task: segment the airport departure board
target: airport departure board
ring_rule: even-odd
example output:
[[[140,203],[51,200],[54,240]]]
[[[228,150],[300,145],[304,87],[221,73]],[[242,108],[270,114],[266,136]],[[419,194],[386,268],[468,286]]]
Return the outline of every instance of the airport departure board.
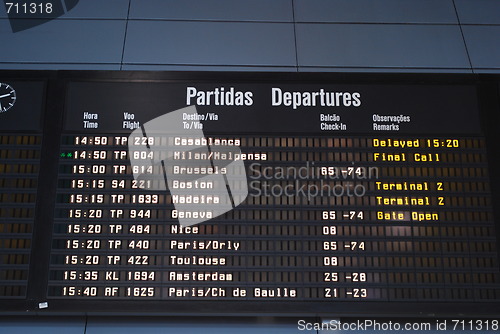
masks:
[[[292,74],[96,72],[5,72],[0,77],[0,308],[2,312],[90,313],[322,315],[494,315],[500,306],[499,226],[497,129],[498,97],[495,81],[482,82],[478,76],[346,76],[318,74]]]

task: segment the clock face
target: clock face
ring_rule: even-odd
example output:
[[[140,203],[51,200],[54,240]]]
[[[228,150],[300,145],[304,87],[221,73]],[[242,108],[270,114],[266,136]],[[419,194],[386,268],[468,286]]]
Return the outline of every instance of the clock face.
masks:
[[[12,107],[14,106],[16,99],[16,93],[14,89],[9,85],[4,83],[0,83],[0,113],[6,112],[8,110]]]

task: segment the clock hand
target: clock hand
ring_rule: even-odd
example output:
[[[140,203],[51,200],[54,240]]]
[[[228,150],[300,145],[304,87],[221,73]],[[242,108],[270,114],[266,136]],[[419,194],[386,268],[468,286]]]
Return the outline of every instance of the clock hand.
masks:
[[[3,98],[11,95],[10,92],[9,94],[5,94],[0,96],[0,98]]]

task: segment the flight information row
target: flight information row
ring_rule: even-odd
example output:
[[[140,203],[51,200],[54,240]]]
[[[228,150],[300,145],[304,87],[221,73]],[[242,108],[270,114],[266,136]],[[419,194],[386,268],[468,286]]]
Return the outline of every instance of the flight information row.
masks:
[[[336,137],[326,136],[301,136],[289,137],[267,136],[223,137],[211,136],[201,139],[190,138],[185,135],[166,134],[154,135],[142,138],[134,137],[134,142],[130,144],[137,146],[143,145],[172,146],[184,146],[189,145],[194,146],[207,145],[220,146],[224,145],[246,147],[293,148],[314,148],[314,150],[352,148],[392,148],[396,149],[421,148],[466,148],[477,149],[485,147],[484,139],[477,137],[464,138],[442,137],[418,138],[375,138],[340,136]],[[62,145],[87,146],[125,146],[129,145],[129,137],[117,135],[99,135],[95,136],[77,135],[62,135]]]

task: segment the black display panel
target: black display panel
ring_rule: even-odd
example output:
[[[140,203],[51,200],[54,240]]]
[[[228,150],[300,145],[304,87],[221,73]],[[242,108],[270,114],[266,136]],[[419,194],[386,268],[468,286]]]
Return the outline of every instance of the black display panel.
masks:
[[[26,299],[27,291],[30,257],[35,217],[35,207],[40,166],[42,135],[41,119],[45,92],[45,83],[41,81],[18,80],[9,78],[0,81],[0,300],[7,299]]]
[[[500,305],[500,279],[498,239],[496,155],[497,135],[493,126],[498,109],[495,80],[474,76],[363,76],[218,73],[30,72],[48,84],[33,113],[34,117],[44,108],[43,148],[40,133],[27,139],[39,148],[28,159],[39,159],[40,174],[29,174],[35,182],[29,196],[19,197],[24,210],[31,204],[36,215],[26,217],[14,210],[18,204],[12,187],[2,193],[2,208],[7,208],[4,226],[15,226],[25,238],[26,261],[16,266],[6,282],[21,280],[20,293],[0,296],[1,310],[13,311],[9,298],[25,299],[21,308],[44,313],[254,314],[277,315],[456,315],[493,316]],[[2,137],[21,131],[19,120],[2,125]],[[10,157],[14,148],[13,139],[1,146],[0,154]],[[0,115],[15,117],[17,104]],[[10,245],[18,236],[4,234]],[[7,173],[4,183],[18,182]],[[28,231],[20,226],[31,219]],[[38,132],[31,127],[23,136]],[[32,161],[19,160],[24,167]],[[5,72],[12,78],[17,72]]]

